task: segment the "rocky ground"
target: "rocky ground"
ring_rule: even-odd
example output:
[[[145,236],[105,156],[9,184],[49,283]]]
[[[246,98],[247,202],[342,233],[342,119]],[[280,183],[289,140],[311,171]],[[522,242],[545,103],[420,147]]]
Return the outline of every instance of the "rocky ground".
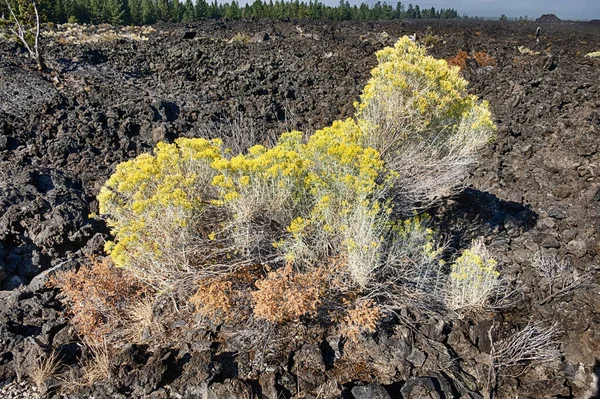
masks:
[[[132,35],[128,30],[105,36],[91,32],[82,40],[74,30],[48,38],[47,61],[54,72],[40,75],[18,45],[0,37],[0,354],[0,381],[27,377],[41,346],[59,348],[65,362],[75,363],[81,351],[58,294],[44,284],[49,271],[67,268],[101,251],[108,229],[88,215],[97,211],[96,193],[118,163],[152,149],[157,142],[183,136],[220,135],[234,148],[249,142],[269,143],[283,129],[296,128],[309,132],[352,114],[352,106],[375,63],[375,51],[394,42],[399,36],[414,33],[431,46],[430,54],[446,59],[461,50],[486,52],[497,60],[496,67],[481,67],[470,60],[464,72],[472,92],[489,101],[499,130],[497,140],[488,147],[473,174],[470,188],[433,211],[440,228],[457,249],[476,237],[484,235],[494,256],[501,260],[502,273],[521,291],[517,305],[482,320],[423,323],[411,330],[400,326],[353,349],[327,333],[312,342],[294,345],[272,369],[256,366],[247,354],[222,351],[207,338],[193,337],[177,346],[127,345],[114,360],[110,380],[68,397],[237,398],[321,397],[374,398],[481,397],[477,384],[485,378],[478,363],[485,363],[491,348],[487,334],[492,322],[505,334],[531,321],[558,323],[561,359],[554,364],[537,367],[517,377],[501,376],[497,397],[558,398],[583,398],[593,384],[600,352],[600,315],[596,307],[600,296],[598,277],[591,269],[600,264],[600,179],[599,175],[600,113],[600,60],[587,58],[584,54],[600,49],[600,32],[593,23],[542,23],[542,42],[535,44],[535,24],[463,21],[351,22],[207,22],[191,26],[161,25]],[[569,260],[574,278],[584,277],[577,289],[549,292],[548,283],[531,265],[535,255],[540,252]],[[240,125],[249,135],[226,137]],[[184,39],[184,32],[195,32],[195,37]]]

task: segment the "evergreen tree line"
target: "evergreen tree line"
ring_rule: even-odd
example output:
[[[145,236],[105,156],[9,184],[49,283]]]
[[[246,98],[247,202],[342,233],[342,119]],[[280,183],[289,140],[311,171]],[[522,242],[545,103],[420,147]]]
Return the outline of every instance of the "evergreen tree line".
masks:
[[[97,24],[102,23],[110,23],[114,25],[137,25],[152,24],[160,21],[169,22],[186,22],[207,19],[227,18],[232,20],[246,18],[261,18],[277,20],[292,19],[368,20],[418,19],[423,18],[452,19],[460,17],[455,9],[421,8],[417,5],[398,3],[394,6],[379,1],[372,5],[364,3],[351,6],[348,1],[340,0],[339,6],[328,6],[318,1],[301,2],[297,0],[292,1],[276,0],[263,1],[259,0],[242,6],[235,0],[229,3],[208,2],[206,0],[126,0],[43,0],[40,6],[47,21],[57,23],[73,22]],[[16,9],[27,0],[9,0],[14,2]],[[2,7],[4,2],[0,0],[0,14],[9,15]]]

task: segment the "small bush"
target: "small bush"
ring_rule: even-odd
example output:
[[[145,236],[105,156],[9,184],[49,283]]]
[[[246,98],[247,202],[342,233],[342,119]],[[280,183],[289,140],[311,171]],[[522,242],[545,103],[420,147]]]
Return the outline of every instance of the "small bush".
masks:
[[[497,65],[496,59],[492,56],[485,52],[474,52],[471,57],[466,51],[460,50],[455,56],[448,58],[448,64],[451,66],[456,66],[463,70],[467,68],[467,60],[471,59],[476,61],[478,67],[482,68],[489,67],[496,67]]]
[[[247,44],[251,42],[251,38],[249,35],[239,32],[238,31],[229,41],[229,43],[238,43]]]
[[[497,65],[496,59],[492,56],[485,52],[476,52],[473,54],[473,58],[477,63],[479,67],[496,67]]]
[[[468,52],[461,50],[455,56],[448,58],[448,64],[451,66],[456,66],[460,68],[462,71],[462,69],[466,69],[466,62],[469,58]]]
[[[442,41],[438,36],[428,32],[423,38],[422,40],[423,44],[427,47],[432,47],[438,44]]]
[[[549,363],[559,361],[561,356],[558,346],[557,338],[560,332],[556,324],[545,327],[541,322],[529,322],[524,328],[515,332],[502,341],[493,344],[493,365],[496,372],[502,375],[517,376],[521,375],[529,368],[545,363]],[[515,368],[520,369],[520,373],[515,371]]]
[[[79,271],[73,270],[59,273],[50,279],[49,284],[58,287],[69,303],[69,309],[72,314],[71,322],[80,334],[86,337],[91,343],[102,342],[104,337],[116,327],[123,327],[123,313],[129,302],[148,291],[137,279],[132,279],[126,270],[115,268],[110,258],[105,258],[101,261],[93,261],[91,265],[80,267]]]
[[[122,163],[102,188],[98,197],[101,213],[108,216],[107,221],[115,237],[115,241],[108,242],[105,248],[117,266],[126,266],[141,279],[158,290],[168,288],[177,276],[190,270],[192,264],[200,259],[207,261],[217,252],[208,236],[217,220],[210,202],[216,199],[216,190],[211,183],[217,172],[210,166],[213,161],[221,159],[221,144],[220,140],[188,139],[179,139],[173,144],[159,143],[153,155],[143,154],[133,160]]]
[[[537,252],[532,261],[532,266],[540,278],[539,282],[540,286],[544,288],[545,293],[545,297],[540,300],[540,304],[545,304],[557,299],[568,295],[579,289],[590,281],[590,275],[593,270],[579,271],[573,267],[567,259],[558,260],[555,256],[548,255],[541,252]]]
[[[292,266],[289,264],[284,267],[268,274],[266,278],[256,282],[257,291],[252,292],[252,297],[254,304],[254,316],[276,323],[282,323],[296,320],[305,315],[314,316],[319,308],[324,287],[323,271],[318,269],[310,272],[300,273],[293,272]]]
[[[347,314],[344,318],[340,328],[343,335],[356,342],[362,333],[372,333],[376,332],[377,326],[383,315],[383,313],[379,306],[372,299],[368,299],[356,303],[348,309]]]
[[[365,296],[372,298],[386,298],[379,301],[379,307],[385,312],[393,312],[397,309],[407,308],[418,309],[424,312],[438,311],[444,308],[443,295],[447,282],[447,277],[443,269],[444,264],[441,258],[444,249],[434,231],[428,227],[431,219],[426,215],[420,215],[401,221],[389,223],[390,230],[386,231],[387,238],[382,249],[381,262],[376,271],[376,276],[365,290]]]
[[[486,102],[479,104],[476,97],[467,93],[467,81],[461,77],[458,68],[448,66],[447,62],[426,55],[424,48],[418,46],[407,38],[401,38],[395,45],[377,52],[379,65],[371,71],[371,78],[365,87],[358,103],[356,117],[365,134],[365,144],[379,151],[387,169],[395,173],[395,199],[400,202],[405,210],[424,209],[462,188],[471,167],[476,161],[476,153],[493,138],[495,128]]]
[[[245,318],[251,313],[250,298],[250,287],[257,280],[258,276],[246,272],[244,277],[240,274],[215,277],[199,281],[199,287],[195,294],[190,298],[190,302],[195,305],[197,313],[210,319],[217,323],[226,322],[235,322]]]
[[[499,287],[499,273],[496,268],[498,262],[492,258],[481,240],[476,240],[470,248],[464,251],[455,261],[451,267],[450,280],[447,299],[449,308],[460,312],[476,310],[486,308],[489,300]]]

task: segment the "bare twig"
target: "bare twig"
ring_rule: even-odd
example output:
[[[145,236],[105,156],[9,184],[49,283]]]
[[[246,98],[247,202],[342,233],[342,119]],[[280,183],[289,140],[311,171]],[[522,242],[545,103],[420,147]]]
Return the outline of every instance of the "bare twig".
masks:
[[[560,333],[556,323],[544,328],[540,322],[530,322],[521,330],[516,332],[507,338],[494,345],[493,357],[494,367],[499,374],[508,375],[506,370],[516,367],[520,367],[524,368],[516,375],[522,375],[530,367],[537,365],[554,361],[559,358],[560,354],[557,348],[556,336]]]
[[[588,281],[591,274],[596,268],[581,273],[574,269],[567,259],[558,260],[554,257],[538,252],[535,256],[532,265],[536,271],[542,278],[541,282],[545,283],[548,292],[546,296],[538,302],[541,306],[551,302],[556,299],[566,296],[584,285]]]
[[[40,28],[40,18],[36,2],[35,0],[31,0],[35,14],[35,34],[33,48],[30,46],[25,37],[28,30],[18,19],[9,1],[10,0],[4,0],[9,10],[10,14],[16,25],[17,31],[10,27],[10,30],[21,42],[29,53],[32,58],[34,58],[40,71],[46,70],[47,68],[39,48]]]

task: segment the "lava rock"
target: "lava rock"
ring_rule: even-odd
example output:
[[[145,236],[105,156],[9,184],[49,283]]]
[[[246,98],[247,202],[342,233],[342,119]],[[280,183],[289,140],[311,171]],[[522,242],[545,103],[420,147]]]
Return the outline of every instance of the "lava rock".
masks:
[[[388,393],[382,385],[376,384],[370,384],[365,386],[356,386],[352,388],[351,393],[355,399],[392,399]]]

